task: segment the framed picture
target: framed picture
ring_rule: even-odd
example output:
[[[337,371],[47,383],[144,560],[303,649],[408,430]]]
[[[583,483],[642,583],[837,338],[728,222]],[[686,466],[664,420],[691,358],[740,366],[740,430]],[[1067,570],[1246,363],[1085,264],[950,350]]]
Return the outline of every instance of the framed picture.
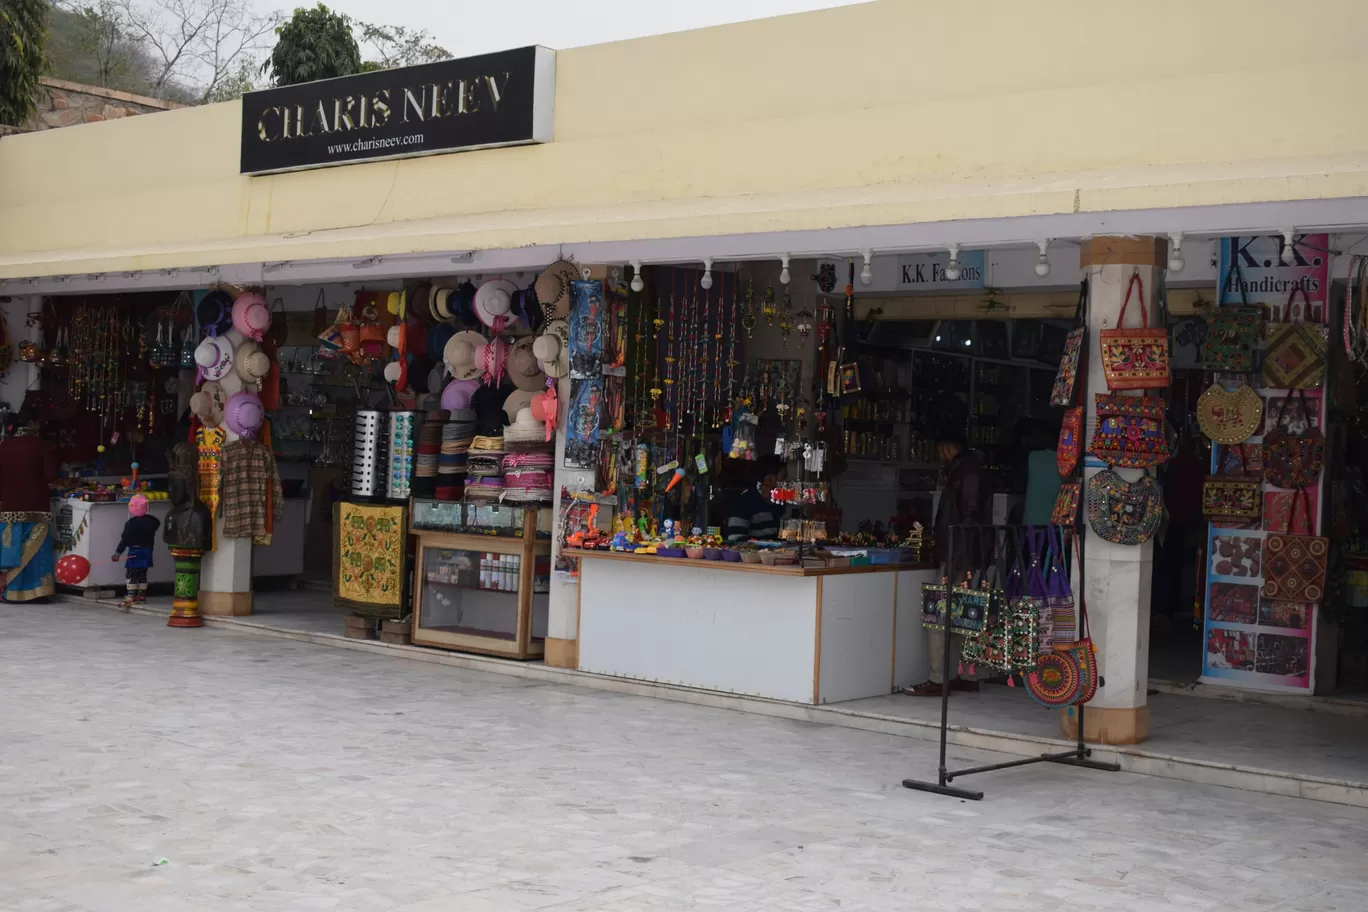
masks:
[[[860,375],[858,365],[853,362],[841,364],[839,369],[842,394],[849,394],[861,392]]]

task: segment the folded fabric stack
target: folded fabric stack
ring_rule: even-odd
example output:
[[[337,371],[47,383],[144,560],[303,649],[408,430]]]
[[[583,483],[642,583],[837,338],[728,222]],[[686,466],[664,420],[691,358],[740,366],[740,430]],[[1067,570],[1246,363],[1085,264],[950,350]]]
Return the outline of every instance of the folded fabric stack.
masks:
[[[466,499],[500,499],[504,489],[504,481],[502,473],[502,458],[504,454],[504,437],[476,435],[469,446],[467,463],[467,482],[465,488]]]
[[[507,452],[503,457],[502,468],[504,475],[504,500],[527,504],[548,504],[553,503],[554,443],[547,440],[546,426],[533,418],[530,409],[524,407],[518,411],[514,424],[505,429],[504,441]]]
[[[439,459],[441,448],[443,431],[448,413],[444,410],[427,412],[423,423],[419,429],[414,475],[412,481],[412,495],[417,498],[433,499],[436,495],[438,480]]]
[[[453,409],[450,413],[450,420],[442,427],[441,446],[439,455],[436,499],[442,501],[456,501],[464,498],[468,453],[474,436],[475,414],[472,409]]]

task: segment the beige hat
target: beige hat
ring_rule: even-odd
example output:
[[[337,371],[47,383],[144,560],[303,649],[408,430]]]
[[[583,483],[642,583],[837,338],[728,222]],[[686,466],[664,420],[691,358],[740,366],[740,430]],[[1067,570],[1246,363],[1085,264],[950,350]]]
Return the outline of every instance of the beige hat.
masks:
[[[520,411],[530,408],[533,394],[531,390],[517,389],[509,394],[502,406],[509,421],[513,421]]]
[[[271,367],[270,358],[256,341],[247,340],[239,344],[234,355],[234,368],[239,377],[246,383],[258,383],[270,373]]]
[[[565,317],[569,315],[572,291],[571,283],[580,279],[579,269],[573,264],[565,260],[559,260],[547,268],[538,278],[534,287],[537,299],[541,305],[548,320],[557,317]]]
[[[508,357],[507,373],[519,390],[539,391],[545,387],[547,376],[540,366],[533,350],[533,337],[529,335],[521,338],[514,344]]]
[[[437,286],[432,295],[431,310],[436,320],[441,321],[450,319],[454,316],[448,307],[448,300],[454,292],[452,288],[444,286]]]
[[[533,352],[542,365],[547,375],[556,378],[568,376],[570,366],[568,321],[563,318],[550,321],[544,328],[544,332],[532,344]]]
[[[477,350],[484,345],[486,340],[479,333],[467,330],[456,334],[445,344],[442,357],[454,379],[465,380],[477,379],[483,371],[483,365],[478,365],[475,356]]]
[[[212,428],[217,427],[223,422],[227,398],[226,392],[218,381],[205,381],[199,390],[190,397],[189,406],[192,413],[198,417],[205,426]]]

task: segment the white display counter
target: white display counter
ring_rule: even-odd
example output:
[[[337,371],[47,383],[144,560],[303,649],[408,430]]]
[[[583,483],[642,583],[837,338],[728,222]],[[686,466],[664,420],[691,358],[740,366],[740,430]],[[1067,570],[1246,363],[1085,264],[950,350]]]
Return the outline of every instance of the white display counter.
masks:
[[[903,565],[832,569],[763,566],[566,549],[563,553],[580,557],[578,667],[582,671],[818,705],[881,695],[924,681],[928,672],[924,632],[921,623],[921,584],[935,581],[935,568]]]

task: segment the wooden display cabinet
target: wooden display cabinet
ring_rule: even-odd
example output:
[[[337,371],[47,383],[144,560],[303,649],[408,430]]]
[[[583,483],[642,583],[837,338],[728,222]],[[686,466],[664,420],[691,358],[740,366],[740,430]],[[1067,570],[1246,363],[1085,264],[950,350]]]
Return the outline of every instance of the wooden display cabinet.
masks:
[[[533,508],[468,504],[429,504],[416,500],[410,513],[410,531],[417,539],[413,584],[412,644],[527,660],[544,657],[549,594],[551,541],[537,537],[539,511]],[[479,524],[475,512],[497,519],[503,510],[521,513],[521,530],[502,521],[497,528]],[[427,515],[446,510],[453,511],[462,518],[455,522],[424,520]],[[462,531],[447,531],[433,526],[442,524]]]

